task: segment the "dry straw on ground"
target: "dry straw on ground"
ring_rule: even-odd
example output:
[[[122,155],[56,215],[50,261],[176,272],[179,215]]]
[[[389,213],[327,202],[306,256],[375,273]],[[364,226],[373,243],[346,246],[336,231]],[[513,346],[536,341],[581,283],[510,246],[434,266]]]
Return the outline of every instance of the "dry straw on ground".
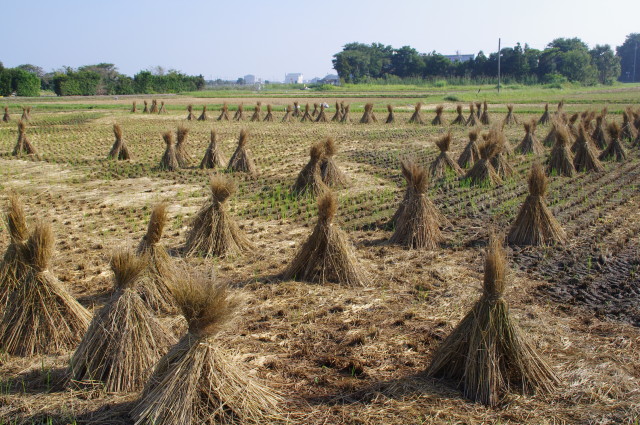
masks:
[[[20,120],[18,123],[18,138],[15,146],[13,150],[12,155],[17,156],[24,154],[28,155],[32,155],[37,158],[38,157],[38,153],[35,147],[31,144],[26,135],[26,124],[24,120]]]
[[[331,122],[339,122],[341,119],[341,108],[340,103],[336,101],[335,106],[336,111],[335,112],[331,119]]]
[[[328,190],[327,186],[323,181],[320,167],[324,154],[324,143],[316,143],[310,147],[310,160],[300,172],[292,188],[292,192],[297,195],[311,194],[313,196],[317,196]]]
[[[466,125],[472,127],[479,125],[479,121],[478,117],[475,112],[475,107],[473,103],[470,103],[469,106],[470,115],[466,121]]]
[[[456,108],[456,114],[457,112],[456,118],[450,123],[453,125],[466,125],[466,119],[464,118],[462,105],[457,105]]]
[[[507,105],[508,112],[503,122],[503,125],[512,125],[517,124],[519,123],[517,118],[513,112],[514,105],[510,104]]]
[[[544,153],[544,146],[538,140],[535,135],[536,122],[533,118],[530,122],[523,123],[525,131],[525,135],[523,139],[517,147],[516,151],[522,154],[529,154],[540,155]]]
[[[480,158],[467,173],[464,177],[473,185],[481,185],[479,186],[499,184],[502,183],[502,179],[497,173],[491,163],[492,157],[497,154],[499,148],[496,143],[489,140],[486,140],[478,146]]]
[[[574,175],[576,171],[573,162],[573,155],[570,150],[569,145],[569,136],[566,130],[560,128],[556,133],[556,140],[549,157],[547,164],[547,175],[556,175],[570,177]]]
[[[335,141],[331,138],[326,138],[324,145],[324,153],[320,168],[323,182],[330,187],[345,187],[349,185],[349,180],[345,174],[337,165],[335,160],[336,146]]]
[[[562,244],[566,242],[567,238],[566,234],[547,206],[545,199],[548,183],[542,165],[536,162],[531,169],[528,180],[529,194],[526,198],[521,207],[518,215],[512,225],[508,237],[509,242],[516,245],[545,245]]]
[[[267,113],[264,118],[263,121],[266,122],[273,122],[274,120],[273,112],[271,104],[267,104]]]
[[[374,107],[373,103],[367,103],[364,108],[364,112],[362,117],[360,121],[360,123],[368,124],[369,123],[377,123],[378,121],[373,111],[373,107]]]
[[[482,114],[480,118],[480,122],[485,125],[489,125],[490,123],[490,118],[488,112],[488,105],[486,99],[483,103],[483,107]]]
[[[6,227],[10,237],[9,242],[0,264],[0,311],[4,311],[9,297],[18,286],[23,277],[25,270],[26,262],[25,258],[29,234],[23,204],[18,195],[14,193],[10,193],[8,197],[9,203],[6,215]]]
[[[580,124],[579,129],[579,133],[575,143],[576,145],[576,150],[573,161],[575,169],[580,172],[588,172],[593,171],[597,172],[604,171],[604,167],[598,158],[597,152],[590,141],[589,137],[584,128]]]
[[[248,132],[243,129],[240,134],[237,147],[229,161],[228,168],[231,171],[240,172],[244,172],[251,176],[255,176],[258,172],[250,152],[247,148]]]
[[[75,347],[88,327],[90,315],[67,291],[62,284],[49,269],[50,262],[54,248],[54,238],[49,224],[37,223],[26,243],[24,252],[20,258],[25,264],[23,272],[9,296],[0,325],[0,348],[9,354],[22,356],[61,353]]]
[[[145,278],[137,286],[137,290],[145,304],[156,314],[174,314],[176,310],[175,303],[170,290],[171,283],[176,277],[175,267],[172,260],[164,246],[160,242],[165,227],[168,220],[166,203],[159,203],[153,208],[146,233],[141,240],[137,248],[136,255],[142,259],[145,266]]]
[[[449,132],[437,139],[435,143],[439,149],[440,153],[431,164],[429,172],[432,179],[441,179],[446,177],[449,172],[457,176],[463,174],[462,170],[456,162],[447,154],[451,144],[451,133]]]
[[[225,102],[224,102],[221,108],[221,112],[217,119],[217,121],[230,121],[229,113],[228,108],[228,104]]]
[[[544,111],[538,122],[539,125],[545,125],[549,123],[550,122],[549,105],[550,104],[546,103],[545,102]]]
[[[226,287],[209,279],[192,279],[186,278],[177,283],[174,291],[184,317],[189,325],[188,332],[158,363],[131,415],[137,425],[148,425],[251,424],[275,423],[282,417],[280,408],[281,397],[253,376],[239,360],[220,346],[216,336],[237,310],[238,300],[228,295]]]
[[[240,121],[244,120],[244,107],[242,103],[240,103],[237,108],[236,112],[235,112],[233,117],[233,121]]]
[[[114,124],[113,129],[115,140],[110,151],[108,155],[108,159],[129,160],[130,158],[130,154],[128,148],[125,143],[122,136],[122,129],[118,124]]]
[[[203,105],[203,109],[201,114],[198,118],[198,121],[204,121],[208,120],[207,109],[207,105]]]
[[[480,154],[477,141],[479,133],[477,129],[473,129],[468,133],[469,141],[463,150],[458,159],[458,165],[462,168],[468,168],[473,166],[480,158]]]
[[[211,129],[210,136],[210,141],[200,165],[200,169],[212,169],[216,167],[222,167],[226,163],[226,159],[220,150],[219,145],[217,139],[217,135],[215,131]]]
[[[610,142],[606,149],[600,154],[599,159],[602,160],[614,160],[617,162],[621,162],[627,159],[627,155],[625,149],[622,144],[621,139],[621,131],[620,127],[617,122],[612,122],[607,126],[607,131],[610,137]]]
[[[258,100],[254,109],[254,113],[252,115],[250,119],[251,122],[260,122],[262,118],[261,116],[262,106],[261,102],[259,101]]]
[[[283,117],[282,122],[291,122],[293,117],[292,111],[292,107],[291,105],[287,105],[286,112],[284,116]]]
[[[497,237],[491,236],[486,254],[482,296],[435,352],[427,372],[429,376],[449,378],[461,384],[465,398],[491,406],[497,406],[510,392],[519,392],[525,394],[548,393],[554,390],[559,381],[554,372],[539,355],[511,316],[508,305],[503,296],[507,283],[507,258],[501,243]]]
[[[320,110],[315,120],[315,122],[328,122],[328,119],[325,112],[325,108],[324,103],[320,105]]]
[[[312,122],[313,120],[313,118],[309,111],[310,108],[308,103],[306,104],[305,105],[304,112],[301,119],[301,122]]]
[[[106,392],[130,392],[142,390],[152,371],[153,367],[176,341],[170,330],[164,327],[156,318],[139,296],[136,287],[144,277],[145,262],[130,252],[126,251],[115,255],[110,262],[114,275],[114,293],[109,301],[94,316],[88,329],[70,360],[69,375],[72,384],[87,383],[93,385],[99,382]]]
[[[186,119],[190,121],[193,120],[197,119],[196,118],[193,112],[193,105],[189,104],[187,107],[188,115]]]
[[[353,248],[348,240],[346,233],[333,223],[337,209],[337,200],[334,194],[326,191],[318,200],[318,220],[312,233],[300,248],[291,263],[283,273],[283,279],[288,280],[292,279],[320,283],[333,282],[348,286],[364,286],[367,281],[366,275],[356,258]]]
[[[170,171],[174,171],[178,169],[179,165],[176,156],[176,150],[173,136],[172,132],[168,131],[163,134],[163,139],[166,145],[165,151],[162,157],[159,167],[161,170]]]
[[[420,124],[424,124],[424,122],[423,118],[421,114],[422,103],[418,102],[415,106],[414,108],[414,112],[410,118],[408,123]]]
[[[183,126],[179,126],[177,129],[176,134],[177,139],[175,147],[176,158],[178,163],[180,167],[185,168],[189,167],[191,160],[191,158],[187,151],[186,146],[188,136],[189,132],[189,129]]]
[[[444,111],[444,106],[440,105],[438,105],[435,110],[436,114],[436,115],[431,122],[432,125],[443,125],[442,115]]]
[[[444,239],[439,227],[445,221],[427,194],[429,179],[428,175],[424,169],[409,159],[401,163],[403,174],[407,182],[407,188],[401,205],[396,213],[395,230],[389,241],[390,243],[399,244],[410,248],[435,250]]]
[[[235,193],[236,185],[231,179],[223,176],[210,176],[210,183],[211,197],[200,209],[193,219],[186,237],[185,250],[187,255],[192,256],[197,255],[207,257],[221,257],[253,251],[254,246],[246,237],[226,208],[226,200]]]

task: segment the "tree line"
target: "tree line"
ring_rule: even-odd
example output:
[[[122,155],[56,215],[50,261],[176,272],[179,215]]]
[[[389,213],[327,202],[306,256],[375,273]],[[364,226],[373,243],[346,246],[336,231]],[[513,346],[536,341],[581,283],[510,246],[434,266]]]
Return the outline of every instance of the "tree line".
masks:
[[[576,82],[587,85],[598,84],[612,84],[615,80],[640,82],[640,59],[636,47],[640,42],[640,33],[633,33],[628,35],[624,43],[614,51],[609,45],[598,45],[590,49],[588,45],[578,38],[558,38],[549,43],[544,50],[533,49],[528,44],[502,48],[500,57],[501,73],[505,80],[527,84]],[[356,42],[345,45],[342,51],[333,56],[333,66],[342,80],[347,83],[380,82],[414,78],[432,80],[440,78],[474,82],[497,78],[498,68],[498,53],[492,53],[487,56],[481,51],[472,59],[465,61],[453,61],[441,54],[435,52],[421,53],[409,46],[404,46],[398,49],[378,43],[366,44]],[[638,68],[634,79],[633,66],[636,59]]]
[[[41,90],[47,90],[52,91],[59,96],[80,95],[111,95],[173,93],[201,90],[206,85],[203,75],[193,76],[187,75],[175,70],[165,71],[162,67],[157,67],[152,70],[144,70],[139,72],[132,77],[119,73],[114,64],[104,63],[83,66],[76,69],[68,67],[46,74],[41,67],[29,64],[21,65],[14,68],[4,68],[0,61],[0,95],[9,96],[14,93],[18,96],[39,96]]]

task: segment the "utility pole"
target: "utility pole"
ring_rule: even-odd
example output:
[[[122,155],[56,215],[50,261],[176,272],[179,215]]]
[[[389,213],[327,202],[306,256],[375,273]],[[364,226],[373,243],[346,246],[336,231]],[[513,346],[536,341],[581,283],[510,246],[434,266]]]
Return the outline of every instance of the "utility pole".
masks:
[[[636,41],[635,45],[634,54],[633,73],[633,78],[632,82],[635,82],[636,80],[636,60],[637,56],[638,42]]]
[[[498,94],[500,93],[501,73],[501,40],[499,37],[498,52]]]

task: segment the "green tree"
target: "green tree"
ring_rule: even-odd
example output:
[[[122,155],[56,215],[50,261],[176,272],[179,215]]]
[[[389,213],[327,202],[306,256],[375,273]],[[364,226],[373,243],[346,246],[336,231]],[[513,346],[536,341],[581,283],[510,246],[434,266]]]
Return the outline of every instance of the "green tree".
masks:
[[[18,68],[12,69],[12,88],[15,92],[17,96],[21,96],[36,97],[40,95],[41,82],[39,78],[33,73]]]
[[[424,63],[418,51],[410,46],[404,46],[399,49],[394,50],[391,56],[391,67],[390,71],[395,75],[402,77],[418,76],[422,74]]]
[[[616,48],[616,54],[620,59],[621,72],[620,77],[620,81],[631,82],[640,82],[640,33],[630,33],[626,38],[623,44]],[[635,64],[635,80],[634,77],[634,62]]]
[[[621,74],[620,58],[616,56],[608,43],[607,45],[597,45],[594,49],[590,50],[591,60],[597,71],[599,83],[611,85]]]

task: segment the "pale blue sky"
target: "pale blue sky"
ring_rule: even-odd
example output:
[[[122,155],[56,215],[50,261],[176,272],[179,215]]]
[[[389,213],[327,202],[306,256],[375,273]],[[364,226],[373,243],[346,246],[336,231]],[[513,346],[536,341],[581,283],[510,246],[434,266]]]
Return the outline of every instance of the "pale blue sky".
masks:
[[[27,63],[41,66],[47,71],[64,66],[74,67],[102,62],[114,63],[122,73],[132,75],[138,71],[158,65],[212,78],[235,79],[246,74],[253,74],[264,79],[282,80],[287,72],[302,72],[307,79],[333,72],[331,58],[348,42],[378,42],[398,47],[409,45],[422,52],[436,51],[443,54],[489,52],[497,51],[497,39],[501,36],[503,46],[512,46],[519,41],[541,49],[555,37],[579,37],[591,46],[599,44],[621,45],[627,33],[640,32],[640,1],[634,0],[533,0],[529,1],[469,0],[379,0],[357,1],[341,0],[301,1],[225,1],[116,0],[108,1],[86,0],[0,0],[2,39],[0,59],[7,68]]]

